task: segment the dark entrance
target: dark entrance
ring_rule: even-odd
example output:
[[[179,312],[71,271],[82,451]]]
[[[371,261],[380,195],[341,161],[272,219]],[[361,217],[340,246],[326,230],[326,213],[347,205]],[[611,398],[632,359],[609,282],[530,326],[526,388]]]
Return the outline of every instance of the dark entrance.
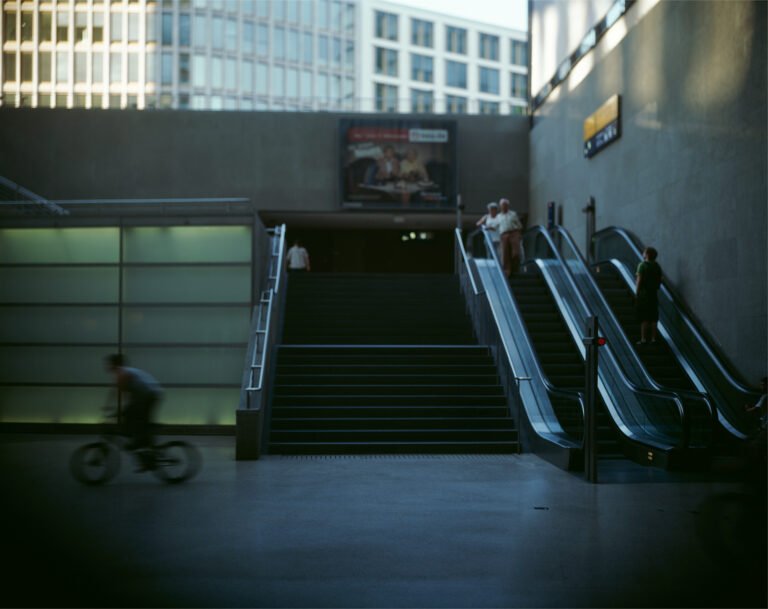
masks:
[[[287,244],[289,248],[295,239],[300,239],[309,252],[313,272],[360,272],[423,273],[453,273],[453,232],[445,230],[349,230],[327,229],[301,229],[291,230],[288,225]]]

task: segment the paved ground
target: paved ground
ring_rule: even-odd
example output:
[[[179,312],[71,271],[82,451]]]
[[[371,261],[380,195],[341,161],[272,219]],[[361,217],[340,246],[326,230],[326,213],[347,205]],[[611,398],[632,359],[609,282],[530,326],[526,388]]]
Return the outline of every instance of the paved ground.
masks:
[[[351,458],[265,458],[257,462],[234,462],[234,439],[226,437],[187,438],[201,447],[206,465],[197,479],[181,486],[167,486],[147,474],[134,474],[128,462],[118,479],[103,488],[82,487],[68,475],[68,456],[86,437],[0,435],[0,474],[2,482],[2,592],[3,606],[428,607],[766,606],[766,532],[764,508],[732,480],[707,481],[701,476],[668,476],[658,470],[620,466],[601,470],[601,484],[592,485],[533,456],[420,456]]]

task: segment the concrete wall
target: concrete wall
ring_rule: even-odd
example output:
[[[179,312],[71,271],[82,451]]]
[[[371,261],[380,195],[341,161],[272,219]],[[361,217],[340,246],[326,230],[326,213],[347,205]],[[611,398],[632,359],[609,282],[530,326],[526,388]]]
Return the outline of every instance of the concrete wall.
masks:
[[[661,2],[627,33],[625,39],[603,57],[579,84],[571,80],[558,87],[556,100],[547,102],[538,114],[531,136],[531,223],[544,223],[546,202],[553,200],[563,207],[564,224],[583,245],[586,217],[580,212],[589,196],[597,198],[597,228],[615,225],[626,227],[660,251],[659,260],[669,279],[681,290],[694,312],[750,382],[766,374],[766,257],[767,156],[766,144],[766,3],[733,1]],[[614,93],[622,94],[622,137],[589,161],[582,156],[582,122]],[[625,19],[641,6],[631,7]]]
[[[337,123],[341,115],[317,113],[210,112],[47,110],[0,109],[0,174],[50,199],[206,197],[250,197],[261,210],[339,212],[338,190]],[[507,195],[519,211],[527,211],[528,185],[528,120],[524,117],[457,116],[458,140],[459,189],[470,213],[481,213],[488,201]]]

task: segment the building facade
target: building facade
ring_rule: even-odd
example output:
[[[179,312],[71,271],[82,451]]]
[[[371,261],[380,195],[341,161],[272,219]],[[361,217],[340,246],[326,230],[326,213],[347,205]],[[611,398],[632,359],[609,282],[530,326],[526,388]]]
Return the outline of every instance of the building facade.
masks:
[[[375,111],[471,113],[524,113],[527,103],[527,41],[524,33],[373,0],[13,0],[3,2],[0,27],[2,105],[11,107],[156,108],[222,110]]]

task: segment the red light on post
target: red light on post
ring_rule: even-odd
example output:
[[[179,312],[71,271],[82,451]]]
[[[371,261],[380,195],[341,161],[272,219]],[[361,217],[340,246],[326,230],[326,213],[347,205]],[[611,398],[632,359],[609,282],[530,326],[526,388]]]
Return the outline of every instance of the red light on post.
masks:
[[[601,347],[607,344],[607,339],[604,337],[598,337],[596,341],[597,346],[600,347]]]

